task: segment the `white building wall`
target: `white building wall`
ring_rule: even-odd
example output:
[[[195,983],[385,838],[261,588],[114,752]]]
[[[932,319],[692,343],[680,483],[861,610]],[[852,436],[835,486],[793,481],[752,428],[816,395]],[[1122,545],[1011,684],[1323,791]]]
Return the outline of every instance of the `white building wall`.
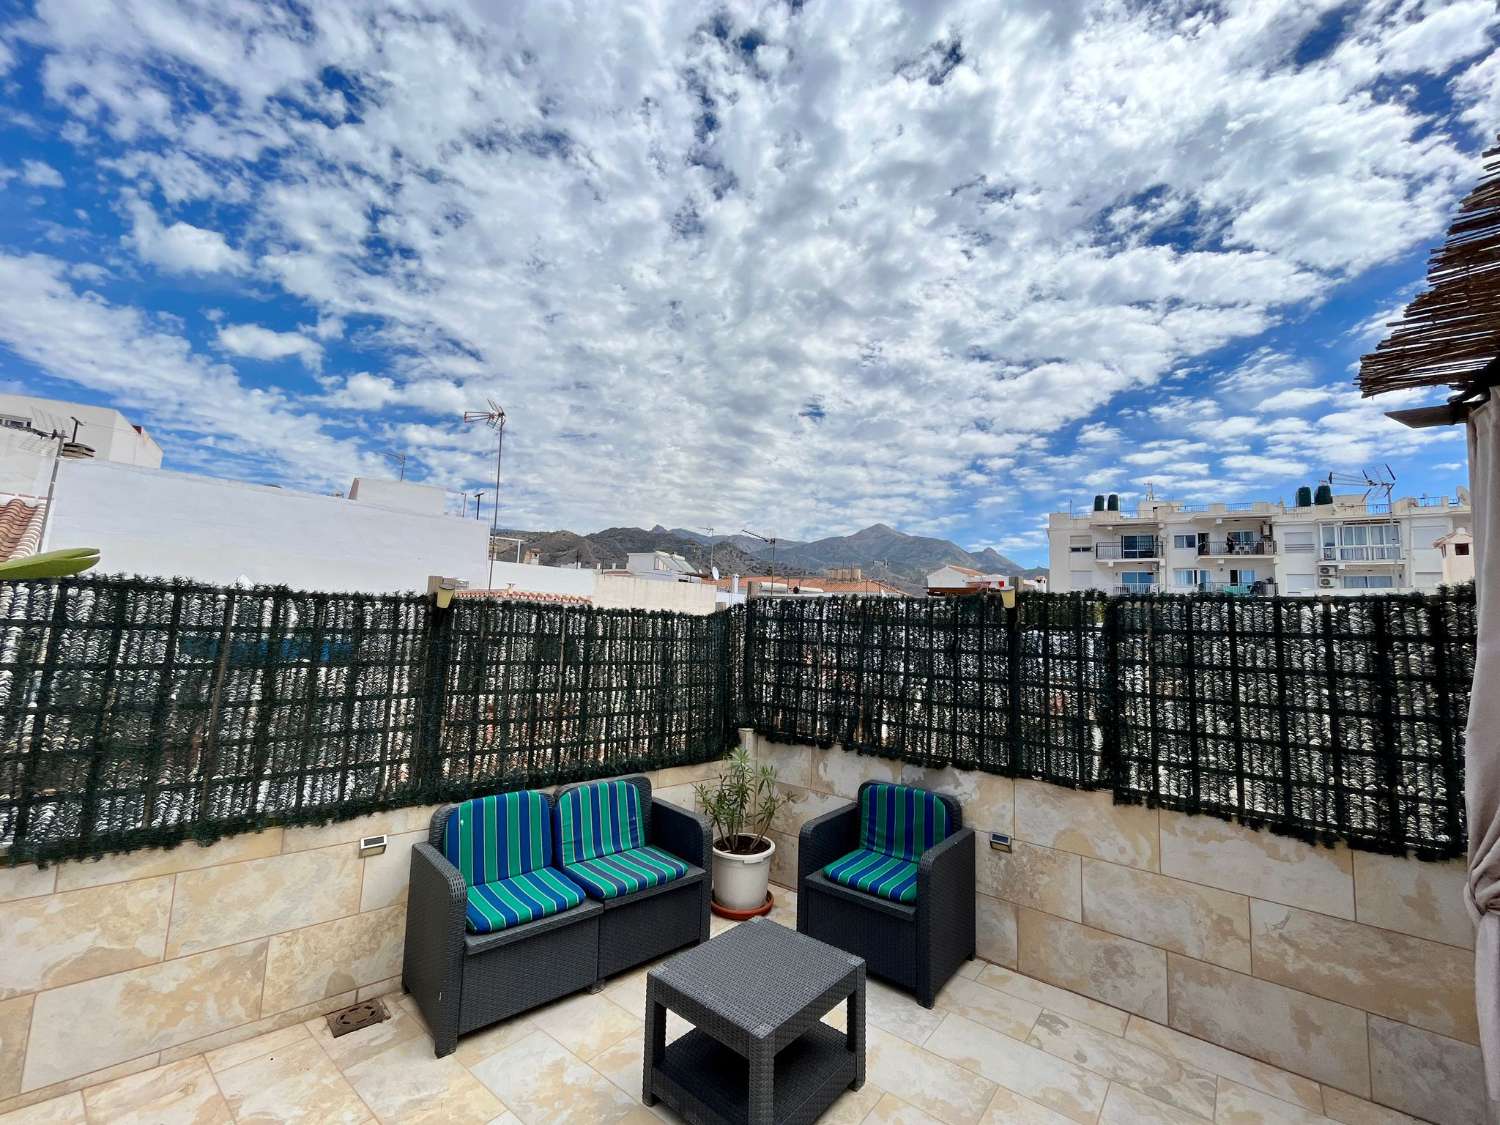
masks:
[[[0,414],[29,419],[36,428],[49,432],[56,430],[72,436],[74,418],[78,420],[77,441],[94,449],[96,459],[157,469],[162,464],[162,450],[143,429],[137,429],[119,412],[111,408],[24,395],[0,394]]]
[[[98,572],[182,577],[224,585],[245,577],[253,582],[338,592],[424,591],[428,575],[453,576],[483,587],[487,573],[488,533],[484,523],[455,516],[422,516],[340,498],[92,460],[61,462],[45,549],[81,546],[96,547],[102,552]]]
[[[593,597],[594,605],[603,608],[636,608],[696,614],[708,614],[718,608],[717,587],[710,583],[673,582],[616,574],[598,574]]]

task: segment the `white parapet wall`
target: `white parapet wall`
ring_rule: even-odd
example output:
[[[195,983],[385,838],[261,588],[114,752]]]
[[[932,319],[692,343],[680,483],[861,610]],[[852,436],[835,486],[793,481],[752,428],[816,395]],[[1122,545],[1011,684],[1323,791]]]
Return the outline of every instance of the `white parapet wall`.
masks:
[[[45,549],[82,546],[100,549],[98,572],[186,578],[225,585],[244,577],[257,584],[282,584],[296,589],[375,593],[425,590],[428,575],[445,575],[482,587],[487,577],[488,533],[483,523],[453,515],[427,515],[370,502],[98,461],[61,461]]]
[[[741,733],[761,761],[775,765],[787,803],[775,821],[774,881],[796,885],[798,833],[804,821],[850,803],[863,780],[902,781],[958,796],[976,834],[978,949],[994,981],[1013,971],[1074,994],[1041,1002],[1072,1005],[1067,1013],[1145,1043],[1170,1041],[1174,1029],[1268,1063],[1254,1078],[1286,1100],[1298,1101],[1300,1076],[1430,1121],[1474,1125],[1487,1121],[1474,1001],[1473,930],[1463,903],[1464,863],[1430,863],[1302,842],[1209,817],[1114,803],[1111,795],[951,768],[926,769],[885,758],[773,742]],[[1008,851],[991,848],[990,833],[1008,836]]]

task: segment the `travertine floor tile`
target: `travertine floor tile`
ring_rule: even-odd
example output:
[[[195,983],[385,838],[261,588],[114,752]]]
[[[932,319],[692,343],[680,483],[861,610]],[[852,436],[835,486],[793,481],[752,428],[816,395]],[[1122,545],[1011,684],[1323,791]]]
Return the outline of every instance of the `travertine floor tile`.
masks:
[[[381,1121],[406,1125],[482,1125],[510,1107],[502,1103],[452,1055],[435,1059],[431,1041],[424,1037],[408,1038],[346,1068],[345,1076],[367,1105]]]
[[[1375,1104],[1330,1087],[1323,1090],[1324,1112],[1327,1117],[1344,1125],[1420,1125],[1417,1119],[1396,1110]]]
[[[81,1094],[75,1092],[0,1115],[0,1125],[87,1125],[83,1100]]]
[[[1316,1112],[1323,1109],[1323,1098],[1318,1084],[1312,1080],[1275,1067],[1137,1016],[1132,1016],[1125,1037],[1199,1068]]]
[[[306,1034],[299,1041],[215,1073],[215,1079],[240,1125],[279,1125],[283,1123],[306,1123],[310,1125],[355,1125],[367,1119],[370,1112],[322,1049]]]
[[[626,1037],[643,1035],[644,1007],[632,1013],[601,994],[580,993],[555,1002],[528,1014],[530,1021],[554,1038],[566,1049],[586,1061]]]
[[[1282,1101],[1224,1078],[1219,1078],[1216,1118],[1216,1125],[1333,1125],[1331,1119],[1287,1102]]]
[[[956,976],[941,991],[936,1000],[939,1012],[950,1011],[1019,1039],[1025,1040],[1043,1010],[1039,1005],[987,986],[978,981]]]
[[[197,1056],[114,1081],[85,1091],[84,1098],[87,1115],[94,1121],[108,1122],[112,1125],[232,1125],[233,1117],[204,1059]]]
[[[997,1088],[994,1097],[981,1121],[981,1125],[1071,1125],[1069,1119],[1002,1086]]]
[[[1099,1075],[997,1031],[950,1013],[926,1044],[927,1049],[1085,1125],[1093,1125],[1106,1096],[1108,1081]]]
[[[909,1103],[891,1094],[885,1094],[864,1119],[864,1125],[930,1125],[935,1119]]]
[[[459,1062],[467,1067],[472,1067],[497,1052],[536,1030],[536,1025],[525,1015],[520,1015],[460,1037],[455,1055]]]
[[[1205,1119],[1154,1099],[1125,1085],[1115,1083],[1110,1086],[1103,1108],[1098,1119],[1100,1125],[1204,1125]]]
[[[943,1010],[923,1008],[911,995],[874,980],[867,980],[866,995],[866,1012],[867,1024],[879,1027],[914,1044],[921,1045],[941,1023],[944,1015]],[[835,1011],[842,1012],[846,1009],[841,1005]]]
[[[1080,1021],[1072,1021],[1056,1013],[1044,1012],[1039,1018],[1028,1042],[1058,1057],[1082,1066],[1116,1083],[1127,1085],[1153,1098],[1205,1118],[1211,1118],[1214,1112],[1217,1076],[1137,1043],[1102,1032]]]
[[[884,1090],[900,1090],[904,1098],[947,1125],[970,1125],[980,1119],[993,1096],[994,1083],[974,1072],[877,1028],[867,1028],[867,1079]]]
[[[420,1021],[405,1009],[394,1005],[388,1005],[391,1019],[334,1038],[325,1018],[316,1018],[301,1026],[342,1071],[379,1054],[396,1045],[419,1039],[431,1050],[431,1041]],[[460,1039],[460,1052],[465,1044],[465,1039]]]
[[[1105,1004],[1034,979],[993,964],[987,964],[978,978],[980,983],[1045,1008],[1083,1021],[1115,1035],[1123,1035],[1130,1014]]]
[[[212,1071],[219,1072],[272,1053],[290,1050],[310,1039],[307,1029],[300,1023],[228,1046],[210,1051],[203,1056]]]
[[[658,1119],[640,1101],[569,1052],[543,1031],[536,1031],[473,1067],[473,1073],[526,1125],[549,1125],[554,1122],[577,1121],[595,1125],[610,1125],[617,1122],[632,1125],[654,1124]]]

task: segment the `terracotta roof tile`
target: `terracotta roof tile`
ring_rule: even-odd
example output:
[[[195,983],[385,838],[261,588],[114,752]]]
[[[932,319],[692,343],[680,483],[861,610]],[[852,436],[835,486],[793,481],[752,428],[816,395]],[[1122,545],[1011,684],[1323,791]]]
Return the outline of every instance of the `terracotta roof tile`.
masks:
[[[457,591],[456,596],[460,598],[478,599],[513,600],[569,606],[592,606],[592,599],[588,596],[548,592],[509,589],[470,589]]]

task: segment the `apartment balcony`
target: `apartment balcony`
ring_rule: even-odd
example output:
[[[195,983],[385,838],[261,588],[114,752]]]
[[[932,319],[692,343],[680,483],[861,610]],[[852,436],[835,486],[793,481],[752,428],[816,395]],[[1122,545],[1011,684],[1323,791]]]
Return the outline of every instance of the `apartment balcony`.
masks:
[[[1162,586],[1158,583],[1144,584],[1117,585],[1110,588],[1109,593],[1113,596],[1127,596],[1136,597],[1157,594],[1163,592]]]
[[[1155,537],[1138,537],[1130,542],[1120,541],[1096,543],[1094,548],[1095,558],[1101,561],[1140,561],[1159,560],[1162,556],[1162,539]]]
[[[1404,560],[1402,544],[1383,544],[1381,545],[1369,545],[1330,547],[1322,547],[1320,557],[1323,562],[1346,563],[1378,563],[1401,564]]]
[[[1258,537],[1231,537],[1233,538],[1210,539],[1199,544],[1197,554],[1202,557],[1223,557],[1266,556],[1275,554],[1277,550],[1276,541],[1270,538]]]

